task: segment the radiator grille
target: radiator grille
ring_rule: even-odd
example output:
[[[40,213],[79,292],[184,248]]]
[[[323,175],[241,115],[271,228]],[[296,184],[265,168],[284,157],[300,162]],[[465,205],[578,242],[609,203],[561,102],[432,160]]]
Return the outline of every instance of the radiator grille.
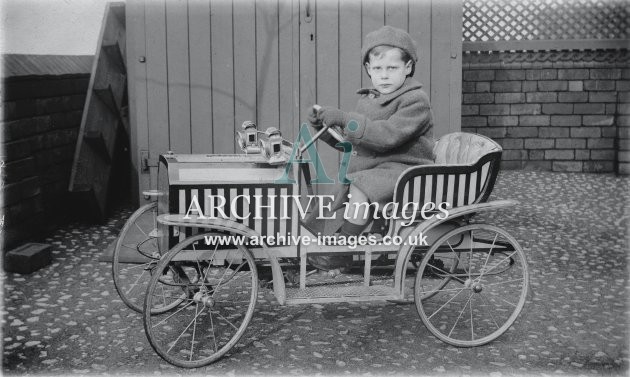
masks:
[[[195,196],[205,216],[230,219],[243,224],[252,229],[262,236],[282,236],[286,237],[297,234],[298,220],[294,213],[295,203],[290,196],[294,195],[294,185],[262,184],[239,184],[233,185],[171,186],[171,194],[170,213],[186,214]],[[175,228],[171,230],[171,245],[199,232],[195,229],[189,228],[182,229]],[[260,218],[256,218],[257,213]]]

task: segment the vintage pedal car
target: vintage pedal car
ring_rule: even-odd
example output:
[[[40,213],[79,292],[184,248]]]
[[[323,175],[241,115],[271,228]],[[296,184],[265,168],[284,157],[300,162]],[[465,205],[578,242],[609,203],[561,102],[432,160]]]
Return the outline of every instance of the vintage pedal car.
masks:
[[[248,122],[237,137],[244,155],[194,155],[164,154],[160,159],[157,190],[145,193],[156,200],[134,212],[121,232],[114,254],[113,269],[114,282],[122,300],[131,308],[143,313],[145,332],[154,350],[168,362],[183,367],[199,367],[216,361],[237,344],[251,320],[257,302],[262,271],[270,274],[275,297],[280,305],[361,301],[407,301],[415,303],[420,318],[430,332],[448,344],[466,347],[483,345],[502,335],[514,322],[524,306],[528,290],[529,275],[524,250],[509,233],[497,226],[475,221],[475,214],[502,209],[518,204],[510,200],[487,201],[497,178],[502,150],[498,144],[484,136],[459,132],[442,136],[435,145],[436,164],[408,168],[398,179],[393,201],[399,204],[379,232],[369,231],[364,235],[374,242],[363,245],[336,245],[317,243],[317,237],[300,225],[302,202],[308,194],[309,164],[286,165],[293,148],[274,128],[263,134]],[[332,277],[315,274],[307,264],[307,256],[313,253],[354,255],[354,272],[347,275]],[[416,217],[416,221],[406,221],[405,209],[422,207],[426,202],[451,204],[447,216]],[[328,131],[338,138],[340,133],[325,127],[313,139]],[[293,156],[299,159],[306,149],[306,144]],[[290,242],[291,237],[302,237],[299,242]],[[286,173],[290,180],[278,180]],[[412,241],[426,238],[426,244]]]

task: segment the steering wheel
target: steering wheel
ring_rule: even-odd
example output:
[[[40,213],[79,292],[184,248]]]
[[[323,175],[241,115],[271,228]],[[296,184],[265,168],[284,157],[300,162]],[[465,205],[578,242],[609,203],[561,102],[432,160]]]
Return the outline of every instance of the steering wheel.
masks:
[[[322,122],[322,128],[312,137],[311,141],[307,143],[300,148],[300,153],[302,153],[307,149],[317,140],[321,137],[323,133],[327,132],[335,139],[340,142],[345,141],[341,128],[338,126],[330,126]],[[312,108],[312,113],[317,113],[322,107],[316,104]]]

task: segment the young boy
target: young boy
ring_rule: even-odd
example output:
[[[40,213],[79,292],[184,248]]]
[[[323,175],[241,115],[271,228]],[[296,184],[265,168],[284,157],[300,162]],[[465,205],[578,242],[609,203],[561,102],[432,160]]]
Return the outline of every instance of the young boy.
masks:
[[[319,129],[323,124],[342,127],[344,139],[352,143],[353,149],[347,176],[352,182],[349,186],[349,207],[353,216],[356,208],[362,209],[356,215],[345,220],[339,231],[341,236],[355,236],[360,234],[372,219],[363,206],[355,206],[359,203],[378,202],[380,207],[392,200],[396,182],[403,171],[412,166],[434,163],[433,149],[434,143],[432,135],[433,121],[428,97],[421,88],[421,84],[412,78],[417,60],[416,48],[409,34],[400,29],[389,26],[385,26],[366,35],[362,51],[362,61],[374,87],[357,91],[360,96],[355,112],[345,112],[333,107],[324,107],[308,118],[314,128]],[[339,256],[329,257],[313,255],[308,261],[318,269],[346,268],[352,261],[351,256]],[[335,197],[345,201],[347,188]],[[335,141],[328,138],[323,139],[334,145]],[[340,205],[336,199],[333,209]]]

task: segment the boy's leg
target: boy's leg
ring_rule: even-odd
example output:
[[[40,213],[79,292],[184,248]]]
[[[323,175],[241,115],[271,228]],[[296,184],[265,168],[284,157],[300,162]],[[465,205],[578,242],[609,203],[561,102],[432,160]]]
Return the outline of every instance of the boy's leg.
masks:
[[[350,189],[350,195],[349,204],[351,209],[358,208],[352,219],[346,219],[339,230],[339,235],[343,237],[359,236],[369,223],[369,212],[366,206],[358,206],[354,204],[368,203],[370,201],[363,192],[355,186],[351,184]],[[317,256],[309,257],[309,262],[318,269],[327,270],[338,268],[347,270],[351,267],[353,258],[349,255],[340,255],[338,256]]]
[[[362,192],[359,188],[354,185],[350,185],[349,196],[349,202],[350,214],[354,216],[350,219],[346,219],[346,221],[357,225],[366,226],[369,222],[370,218],[370,214],[366,205],[369,204],[369,199],[366,194]]]

